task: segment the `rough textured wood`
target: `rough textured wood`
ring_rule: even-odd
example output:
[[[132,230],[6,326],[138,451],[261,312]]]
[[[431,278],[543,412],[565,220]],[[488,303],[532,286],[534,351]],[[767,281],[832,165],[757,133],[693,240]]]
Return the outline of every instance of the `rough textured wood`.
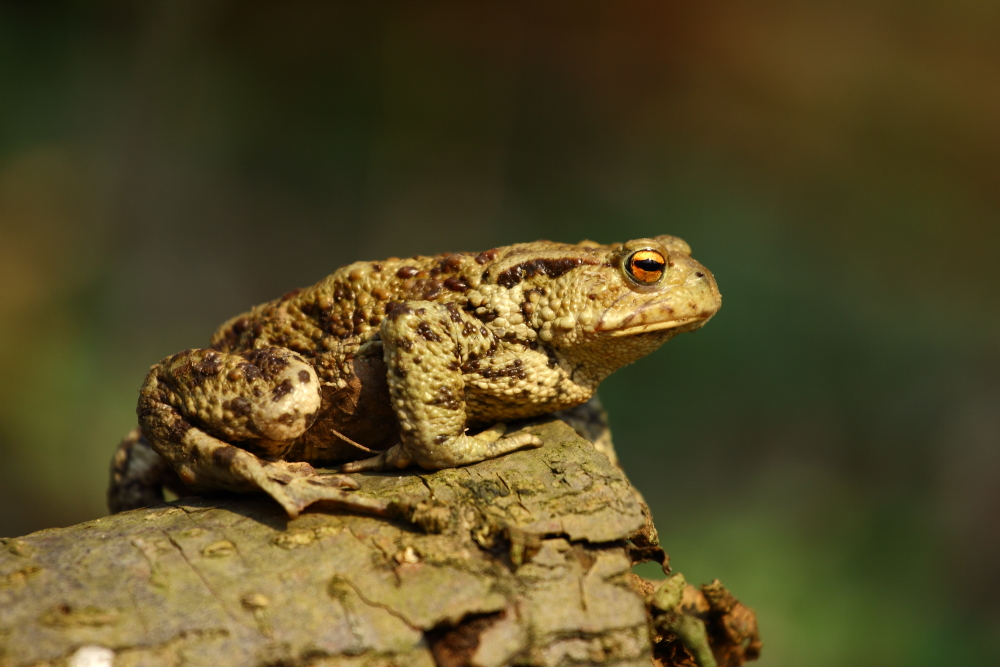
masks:
[[[103,664],[114,651],[114,665],[321,665],[382,667],[540,665],[650,665],[652,653],[647,605],[631,571],[634,553],[655,551],[643,506],[621,472],[563,422],[555,421],[530,426],[547,445],[461,469],[358,476],[361,494],[395,501],[402,519],[393,521],[318,507],[290,522],[277,504],[262,496],[187,499],[5,541],[0,551],[0,666]]]

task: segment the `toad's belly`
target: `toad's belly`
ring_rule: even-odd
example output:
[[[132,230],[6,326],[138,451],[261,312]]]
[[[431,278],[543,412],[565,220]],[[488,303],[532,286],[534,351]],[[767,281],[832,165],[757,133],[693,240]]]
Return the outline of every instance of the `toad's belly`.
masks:
[[[345,387],[323,386],[322,405],[316,421],[294,444],[285,456],[285,460],[336,463],[367,458],[390,447],[398,441],[398,422],[391,406],[384,362],[381,357],[357,357],[351,361],[352,373]]]
[[[400,442],[398,421],[391,405],[384,361],[381,357],[357,357],[352,362],[352,374],[344,388],[324,386],[320,413],[316,421],[299,439],[279,453],[261,451],[257,443],[237,443],[264,458],[334,464],[368,458]],[[465,387],[466,427],[474,430],[501,422],[532,418],[578,405],[590,399],[594,392],[590,388],[565,382],[558,389],[530,387],[509,393],[494,383],[487,388],[477,387],[472,377]]]

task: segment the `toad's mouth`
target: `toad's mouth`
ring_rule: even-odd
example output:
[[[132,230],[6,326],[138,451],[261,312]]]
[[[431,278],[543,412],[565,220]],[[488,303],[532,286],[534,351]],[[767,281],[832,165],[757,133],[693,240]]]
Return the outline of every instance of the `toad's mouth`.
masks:
[[[720,300],[716,291],[713,299],[679,299],[672,296],[647,303],[638,305],[629,302],[630,295],[620,299],[604,312],[595,326],[595,331],[604,335],[617,337],[634,335],[667,330],[673,330],[678,333],[694,330],[705,324],[719,310]]]
[[[609,336],[628,336],[645,333],[670,329],[678,329],[683,327],[685,332],[698,328],[707,322],[711,315],[699,315],[675,320],[647,323],[606,330],[598,326],[597,330]]]

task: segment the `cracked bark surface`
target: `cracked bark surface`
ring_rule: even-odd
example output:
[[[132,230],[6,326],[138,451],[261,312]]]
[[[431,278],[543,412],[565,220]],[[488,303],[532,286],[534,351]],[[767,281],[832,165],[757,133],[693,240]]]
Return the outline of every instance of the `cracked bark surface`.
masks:
[[[654,586],[630,573],[635,559],[663,559],[647,511],[622,473],[566,424],[556,420],[527,426],[546,442],[542,448],[518,452],[472,466],[429,473],[418,471],[356,475],[362,486],[356,493],[394,502],[399,519],[389,520],[315,506],[293,521],[266,496],[190,498],[4,541],[0,549],[0,667],[78,665],[293,665],[361,667],[644,665],[677,665],[696,664],[662,619],[673,613],[702,614],[721,664],[741,665],[750,636],[725,615],[714,632],[706,597],[685,590],[685,607],[665,613],[649,606]],[[715,591],[727,610],[747,608]]]

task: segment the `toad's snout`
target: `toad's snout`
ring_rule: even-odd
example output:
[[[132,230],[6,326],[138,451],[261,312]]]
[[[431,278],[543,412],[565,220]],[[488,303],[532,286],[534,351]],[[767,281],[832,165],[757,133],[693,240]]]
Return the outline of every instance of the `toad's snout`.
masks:
[[[663,284],[654,292],[641,292],[631,293],[612,304],[600,317],[594,330],[614,336],[624,336],[654,331],[684,327],[688,329],[698,328],[709,320],[721,308],[721,296],[714,278],[710,271],[688,256],[678,253],[671,253],[671,265]]]

